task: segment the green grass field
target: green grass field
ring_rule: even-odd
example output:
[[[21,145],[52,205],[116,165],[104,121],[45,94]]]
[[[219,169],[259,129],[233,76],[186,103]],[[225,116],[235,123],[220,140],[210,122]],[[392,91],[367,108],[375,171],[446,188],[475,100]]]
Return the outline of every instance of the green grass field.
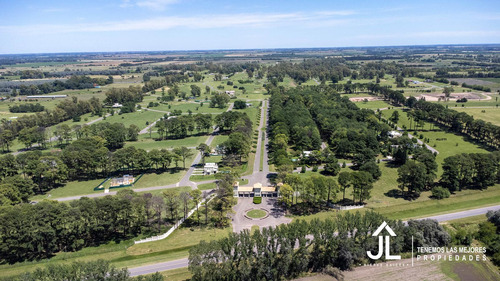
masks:
[[[260,218],[264,217],[267,213],[265,211],[257,209],[253,209],[255,210],[248,211],[246,214],[248,217],[253,218]]]
[[[464,112],[474,117],[474,119],[479,119],[483,120],[487,122],[490,122],[495,125],[500,126],[500,108],[493,107],[495,108],[456,108],[455,110],[457,111]]]
[[[147,126],[146,123],[147,121],[150,124],[156,121],[160,118],[163,117],[164,113],[142,110],[143,111],[138,111],[131,113],[122,114],[120,115],[115,113],[112,117],[111,115],[101,122],[117,123],[121,123],[127,127],[133,124],[137,126],[141,129],[145,128]]]
[[[145,134],[140,136],[139,140],[134,142],[126,142],[124,146],[133,146],[137,148],[141,148],[147,151],[154,149],[166,149],[184,146],[189,147],[197,147],[201,143],[205,142],[208,137],[205,135],[188,137],[183,139],[170,139],[158,141],[149,138],[149,134]],[[153,139],[155,136],[153,133]]]
[[[384,101],[369,101],[367,102],[355,102],[356,105],[360,108],[373,109],[386,108],[390,106],[389,104]]]

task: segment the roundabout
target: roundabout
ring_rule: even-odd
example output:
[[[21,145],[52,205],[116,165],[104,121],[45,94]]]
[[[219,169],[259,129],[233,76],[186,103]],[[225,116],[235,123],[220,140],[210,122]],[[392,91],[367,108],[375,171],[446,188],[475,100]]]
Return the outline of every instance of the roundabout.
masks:
[[[251,219],[261,219],[266,217],[270,214],[265,210],[259,209],[253,209],[246,212],[245,216]]]

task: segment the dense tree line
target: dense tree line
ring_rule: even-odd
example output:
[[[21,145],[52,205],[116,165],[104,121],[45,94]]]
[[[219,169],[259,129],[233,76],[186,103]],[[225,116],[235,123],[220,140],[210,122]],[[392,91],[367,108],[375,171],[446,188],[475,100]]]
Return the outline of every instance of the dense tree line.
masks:
[[[331,150],[339,157],[353,157],[360,154],[375,155],[380,152],[379,141],[377,137],[382,131],[387,132],[387,125],[380,123],[374,113],[370,110],[360,109],[346,97],[342,97],[331,88],[326,86],[317,86],[313,87],[301,87],[283,92],[276,88],[270,100],[271,111],[269,116],[271,131],[271,155],[275,164],[288,160],[288,145],[298,151],[319,149],[323,138],[328,144]],[[364,159],[360,165],[364,164]]]
[[[485,86],[479,85],[471,85],[467,84],[464,82],[463,84],[462,82],[462,87],[486,92],[491,92],[491,88]]]
[[[94,88],[94,85],[99,85],[101,86],[113,83],[113,79],[111,76],[107,79],[101,78],[92,78],[88,76],[77,76],[75,75],[64,81],[57,80],[53,82],[44,83],[39,85],[32,85],[28,86],[24,85],[19,86],[17,93],[20,95],[35,95],[46,94],[60,91],[68,89],[81,89]]]
[[[85,197],[67,204],[54,201],[43,201],[36,204],[22,204],[14,206],[7,206],[0,209],[0,256],[2,261],[12,263],[27,260],[33,260],[48,258],[61,251],[75,251],[90,246],[96,246],[109,241],[129,239],[143,233],[155,233],[160,230],[156,227],[165,223],[164,218],[160,215],[165,209],[164,199],[160,196],[153,196],[149,194],[137,194],[130,191],[124,191],[115,196],[91,199]]]
[[[35,104],[31,103],[27,103],[25,104],[21,104],[17,105],[9,106],[9,111],[12,113],[18,113],[37,112],[41,112],[45,110],[45,107],[41,105],[38,103]]]
[[[21,79],[39,79],[56,77],[57,78],[62,78],[72,76],[84,76],[89,75],[93,76],[98,75],[108,76],[108,79],[112,78],[111,74],[112,75],[121,75],[125,74],[129,72],[128,70],[112,69],[93,70],[77,69],[72,70],[68,68],[62,71],[53,71],[29,70],[11,71],[7,71],[7,75],[11,75],[14,76],[19,75]]]
[[[305,272],[318,272],[329,266],[334,266],[344,271],[360,264],[375,262],[367,258],[366,251],[377,252],[378,246],[377,237],[370,236],[383,221],[387,221],[391,228],[397,233],[397,237],[392,237],[390,248],[393,253],[407,252],[411,251],[411,236],[415,236],[415,246],[444,246],[449,243],[450,237],[436,221],[429,220],[419,221],[410,221],[406,227],[401,221],[390,221],[375,212],[368,212],[364,215],[347,213],[339,216],[334,220],[328,219],[324,221],[314,220],[309,223],[304,221],[295,221],[289,224],[280,225],[275,228],[265,228],[261,231],[250,233],[247,229],[240,233],[232,233],[226,238],[209,242],[202,241],[199,245],[191,248],[189,258],[189,269],[193,275],[192,280],[274,280],[293,279]]]
[[[325,59],[310,59],[299,63],[281,62],[267,68],[267,79],[276,86],[277,82],[283,82],[284,76],[289,76],[297,82],[302,83],[313,78],[317,78],[322,82],[331,81],[336,83],[351,75],[351,71],[343,59],[333,58],[329,58]]]
[[[170,138],[183,138],[193,134],[194,131],[209,133],[213,123],[213,119],[211,114],[200,114],[192,115],[173,116],[166,118],[164,118],[156,123],[157,132],[158,132],[160,140]]]
[[[106,92],[106,97],[104,101],[105,105],[112,105],[115,103],[125,104],[128,103],[137,103],[143,101],[143,92],[140,86],[130,86],[124,89],[122,88],[112,88]]]
[[[452,156],[445,158],[442,165],[443,171],[440,182],[443,187],[448,188],[450,192],[460,191],[464,189],[476,188],[481,189],[485,189],[488,187],[500,182],[500,152],[496,151],[488,154],[480,153],[465,153]]]

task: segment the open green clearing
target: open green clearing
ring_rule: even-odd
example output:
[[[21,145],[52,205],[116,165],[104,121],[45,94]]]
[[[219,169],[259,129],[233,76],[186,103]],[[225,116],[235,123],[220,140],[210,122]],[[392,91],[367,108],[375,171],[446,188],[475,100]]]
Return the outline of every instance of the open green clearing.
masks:
[[[103,193],[105,191],[94,191],[94,188],[104,180],[104,178],[86,181],[74,181],[66,183],[64,186],[50,190],[47,194],[32,196],[31,200],[53,199],[58,198],[83,195],[99,193]],[[143,175],[139,181],[132,187],[113,189],[113,191],[118,191],[124,189],[132,189],[149,187],[170,185],[179,182],[185,174],[187,170],[179,170],[171,169],[162,173],[148,173]],[[194,159],[195,155],[194,155],[186,159],[186,168],[190,165]],[[182,162],[179,162],[179,166],[182,167]],[[171,167],[175,165],[172,163]]]
[[[130,142],[125,142],[125,147],[129,146],[133,146],[139,149],[140,148],[149,151],[155,149],[166,149],[184,146],[193,148],[206,141],[208,136],[204,135],[198,136],[193,136],[181,139],[170,139],[158,141],[154,139],[149,139],[149,133],[140,136],[138,141]],[[153,134],[153,138],[155,137]]]
[[[500,126],[500,108],[493,107],[495,108],[456,108],[455,110],[457,111],[464,112],[474,117],[474,119],[479,119],[483,120],[487,122],[490,122],[495,125]]]
[[[114,123],[121,123],[127,127],[133,124],[143,130],[147,125],[146,124],[147,121],[150,124],[156,121],[160,118],[163,117],[164,113],[143,110],[141,111],[137,111],[132,113],[122,114],[115,114],[106,118],[105,122]]]
[[[365,102],[361,101],[359,102],[355,102],[356,105],[360,108],[373,109],[386,108],[390,106],[387,102],[383,101],[371,101]]]

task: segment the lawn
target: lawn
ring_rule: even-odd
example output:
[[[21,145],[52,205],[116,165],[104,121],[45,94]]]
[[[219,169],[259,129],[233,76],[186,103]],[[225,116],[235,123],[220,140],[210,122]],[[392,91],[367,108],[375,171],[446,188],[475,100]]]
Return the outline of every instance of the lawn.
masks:
[[[193,276],[187,267],[185,268],[181,268],[160,272],[160,274],[166,279],[164,280],[173,281],[183,281],[188,280]]]
[[[56,188],[43,195],[36,195],[29,199],[33,200],[52,199],[66,197],[84,195],[99,193],[103,193],[105,191],[94,191],[94,188],[104,181],[104,178],[86,181],[73,181],[66,183],[63,187]],[[132,189],[167,185],[177,183],[186,174],[186,170],[175,171],[173,168],[172,170],[158,174],[154,173],[144,174],[133,187],[113,189],[112,191],[118,191],[124,189]],[[193,161],[194,157],[192,157],[186,161],[186,166]],[[183,163],[179,163],[181,167]]]
[[[140,136],[138,141],[132,142],[126,142],[124,146],[133,146],[137,148],[141,148],[148,151],[155,149],[168,149],[183,146],[193,148],[197,147],[199,144],[203,143],[207,140],[208,136],[204,135],[187,137],[182,139],[170,139],[158,141],[149,138],[149,134],[145,134]],[[155,137],[153,134],[153,138]]]
[[[36,195],[29,199],[33,200],[52,199],[57,198],[74,196],[90,194],[99,193],[103,193],[103,191],[94,191],[94,188],[104,181],[104,177],[100,179],[84,181],[72,181],[67,183],[62,187],[56,188],[50,191],[43,195]]]
[[[130,188],[141,188],[157,186],[161,186],[173,184],[179,182],[181,178],[185,175],[186,171],[184,170],[178,171],[173,170],[165,172],[159,174],[155,173],[144,174],[140,180]],[[187,160],[186,163],[190,163]]]
[[[221,144],[227,140],[229,136],[227,135],[222,135],[218,134],[220,135],[215,136],[210,146],[213,148],[217,147],[216,146]]]
[[[141,111],[137,111],[132,113],[120,114],[116,114],[116,113],[112,116],[107,117],[103,122],[116,123],[121,123],[127,127],[133,124],[137,126],[141,129],[143,129],[147,126],[146,122],[152,123],[156,121],[160,118],[163,117],[164,113],[157,112],[151,111],[147,111],[143,108]]]
[[[390,105],[384,101],[369,101],[367,102],[355,102],[356,105],[360,108],[372,109],[385,108],[389,107]]]
[[[463,108],[459,107],[461,108],[455,108],[454,110],[467,113],[468,114],[474,117],[474,119],[481,119],[487,122],[490,122],[495,125],[500,126],[500,108],[495,107],[491,108]]]
[[[498,184],[483,191],[475,190],[465,190],[457,193],[448,198],[440,200],[431,199],[412,202],[402,200],[401,204],[384,207],[374,208],[372,209],[392,219],[402,219],[417,218],[432,215],[455,212],[487,206],[497,205],[500,200],[500,186]],[[428,197],[429,194],[424,192],[421,196]]]
[[[245,214],[249,217],[252,218],[257,218],[255,219],[262,218],[268,214],[264,211],[259,209],[256,209],[249,211]]]
[[[204,190],[208,190],[215,189],[217,187],[216,183],[209,183],[205,184],[202,184],[198,185],[198,189],[204,191]]]

